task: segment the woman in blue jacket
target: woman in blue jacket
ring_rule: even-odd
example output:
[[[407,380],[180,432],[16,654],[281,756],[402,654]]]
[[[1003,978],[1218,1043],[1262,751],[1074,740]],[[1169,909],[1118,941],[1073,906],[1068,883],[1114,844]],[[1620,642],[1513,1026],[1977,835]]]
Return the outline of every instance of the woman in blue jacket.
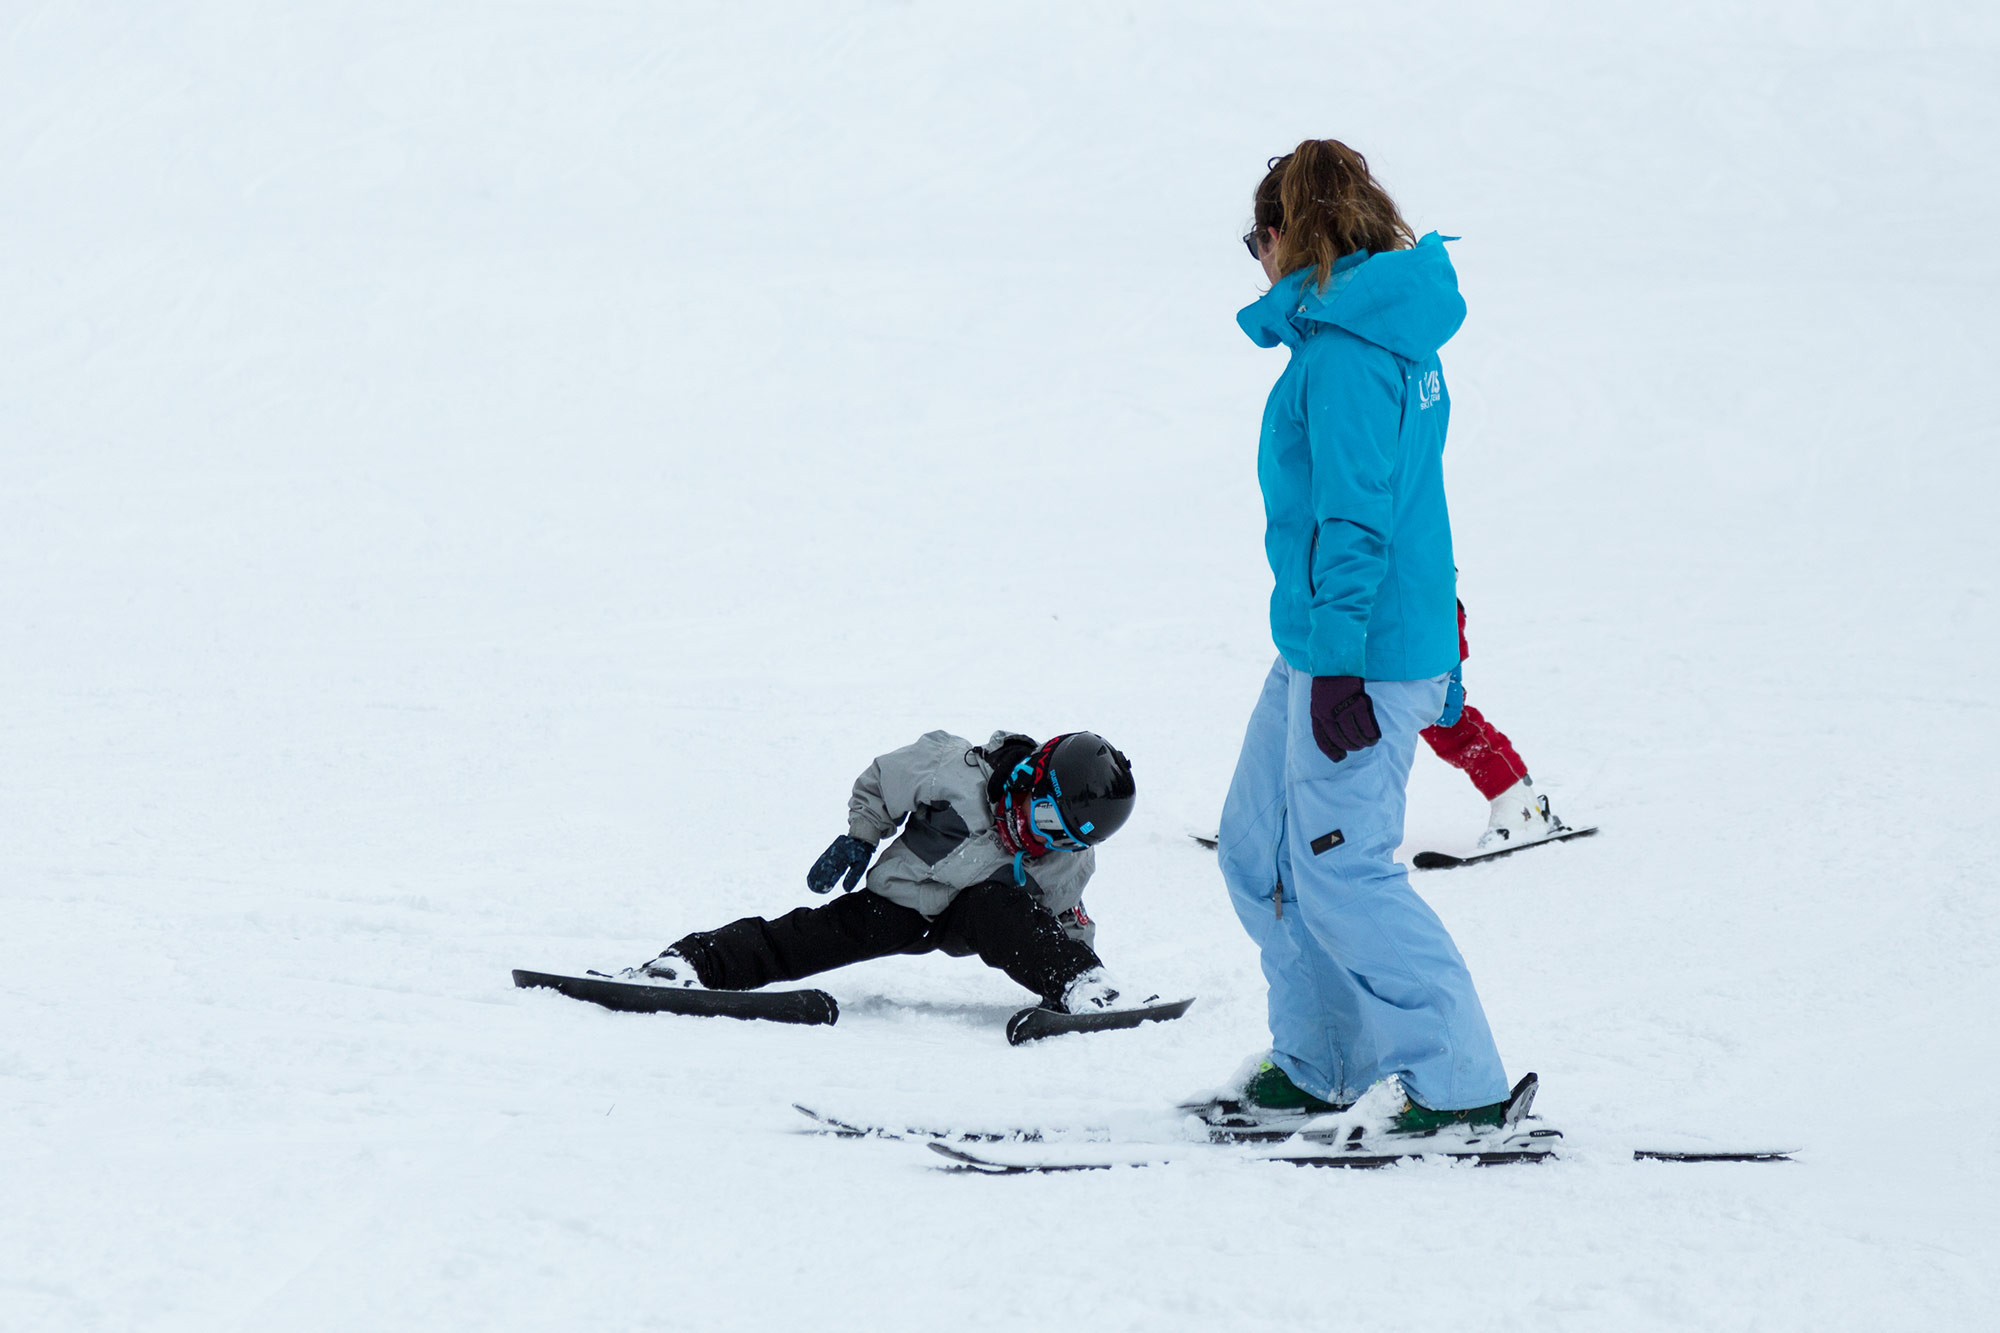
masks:
[[[1452,548],[1441,466],[1449,406],[1437,352],[1463,322],[1465,307],[1440,236],[1416,239],[1359,154],[1334,140],[1308,141],[1272,163],[1255,196],[1256,229],[1244,239],[1273,285],[1237,319],[1256,344],[1290,352],[1265,409],[1257,465],[1267,514],[1266,553],[1276,581],[1269,610],[1278,656],[1254,710],[1222,817],[1218,853],[1236,911],[1260,949],[1269,992],[1272,1055],[1242,1089],[1242,1100],[1275,1113],[1344,1108],[1381,1080],[1396,1077],[1407,1099],[1392,1128],[1414,1132],[1449,1123],[1500,1123],[1509,1097],[1503,1068],[1467,968],[1440,920],[1413,890],[1394,855],[1402,840],[1407,779],[1418,733],[1438,721],[1459,655]]]

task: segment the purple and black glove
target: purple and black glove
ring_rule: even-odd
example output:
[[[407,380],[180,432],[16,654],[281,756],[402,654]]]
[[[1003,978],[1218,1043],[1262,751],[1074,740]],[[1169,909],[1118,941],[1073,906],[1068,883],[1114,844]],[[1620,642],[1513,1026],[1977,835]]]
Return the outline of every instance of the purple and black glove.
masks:
[[[875,851],[875,845],[843,833],[833,841],[808,871],[807,885],[815,894],[829,893],[845,872],[844,892],[855,888]]]
[[[1315,742],[1331,761],[1340,762],[1349,754],[1380,741],[1381,735],[1370,698],[1365,691],[1363,679],[1355,676],[1317,676],[1311,681],[1310,712]]]

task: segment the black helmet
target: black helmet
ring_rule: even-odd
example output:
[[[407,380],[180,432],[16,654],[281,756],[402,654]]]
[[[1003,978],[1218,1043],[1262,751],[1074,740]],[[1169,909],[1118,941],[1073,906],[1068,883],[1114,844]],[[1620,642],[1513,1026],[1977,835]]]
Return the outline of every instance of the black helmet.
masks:
[[[1037,836],[1052,847],[1074,852],[1103,842],[1124,825],[1130,815],[1137,792],[1128,759],[1099,735],[1086,731],[1055,736],[1014,765],[1005,782],[1006,804],[1020,807]]]

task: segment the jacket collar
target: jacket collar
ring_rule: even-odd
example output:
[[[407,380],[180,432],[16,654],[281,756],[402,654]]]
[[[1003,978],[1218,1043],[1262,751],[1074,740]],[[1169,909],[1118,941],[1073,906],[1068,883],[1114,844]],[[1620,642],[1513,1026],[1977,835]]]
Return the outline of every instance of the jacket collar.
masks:
[[[1355,269],[1370,257],[1370,252],[1364,250],[1350,253],[1336,261],[1328,288],[1321,293],[1312,286],[1313,268],[1307,267],[1284,276],[1256,301],[1239,311],[1236,322],[1259,347],[1271,348],[1281,344],[1295,348],[1303,341],[1299,322],[1322,312],[1333,303],[1351,278]]]
[[[1339,261],[1324,293],[1315,289],[1308,270],[1289,275],[1237,317],[1245,332],[1261,346],[1300,346],[1313,324],[1334,326],[1410,361],[1433,356],[1460,329],[1467,310],[1444,242],[1451,239],[1432,232],[1419,239],[1413,247],[1374,254],[1359,251]]]

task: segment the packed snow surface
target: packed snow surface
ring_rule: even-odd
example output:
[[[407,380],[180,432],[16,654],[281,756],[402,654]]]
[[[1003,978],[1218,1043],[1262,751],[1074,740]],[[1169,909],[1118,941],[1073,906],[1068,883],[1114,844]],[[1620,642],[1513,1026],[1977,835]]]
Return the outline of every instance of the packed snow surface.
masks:
[[[1995,706],[2000,19],[1964,2],[1501,6],[468,3],[14,0],[0,14],[0,891],[0,1328],[28,1330],[995,1329],[1927,1329],[1976,1327],[2000,1304]],[[1447,469],[1471,637],[1470,698],[1513,736],[1560,812],[1601,836],[1417,881],[1469,958],[1512,1076],[1536,1069],[1565,1160],[1544,1167],[1325,1172],[1225,1160],[1083,1175],[989,1179],[950,1174],[917,1146],[811,1137],[789,1105],[966,1127],[1135,1123],[1227,1076],[1264,1041],[1262,976],[1196,832],[1213,830],[1245,719],[1271,655],[1253,449],[1264,393],[1281,366],[1233,325],[1261,281],[1238,241],[1265,158],[1320,134],[1363,148],[1418,228],[1448,233],[1472,314],[1443,355],[1455,409]],[[509,969],[628,965],[690,929],[794,907],[866,761],[936,726],[979,738],[994,727],[1101,730],[1134,757],[1142,801],[1088,897],[1109,963],[1131,983],[1201,997],[1181,1022],[1010,1049],[1001,1027],[1027,996],[971,959],[893,958],[825,977],[843,1012],[832,1029],[616,1014],[509,984]],[[1470,848],[1485,807],[1462,777],[1420,755],[1405,850]],[[1635,1146],[1797,1147],[1793,1165],[1634,1164]]]

